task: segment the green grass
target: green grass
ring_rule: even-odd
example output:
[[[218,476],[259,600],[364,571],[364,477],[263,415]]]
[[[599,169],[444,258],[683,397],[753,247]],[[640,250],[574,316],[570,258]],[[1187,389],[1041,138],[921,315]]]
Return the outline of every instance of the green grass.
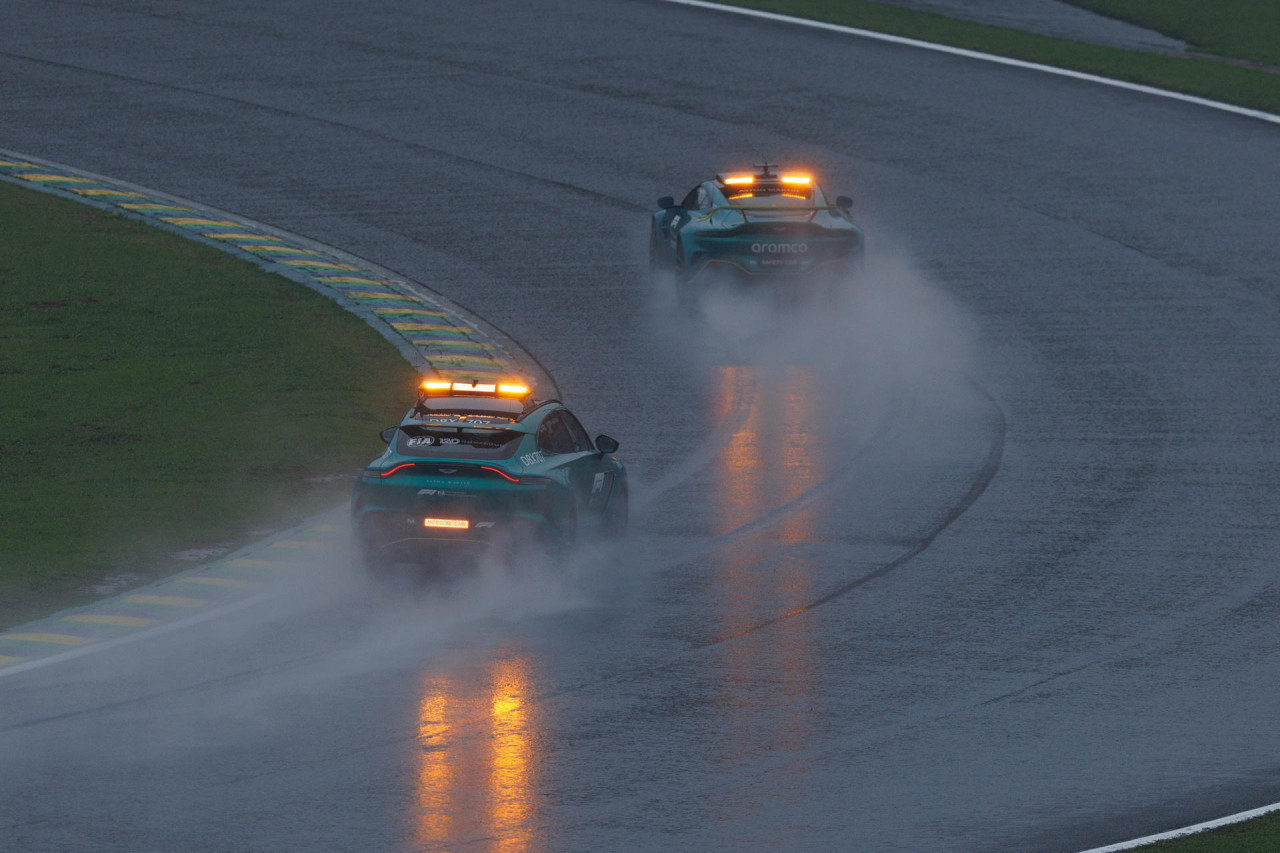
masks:
[[[1259,818],[1179,839],[1147,845],[1133,849],[1142,853],[1264,853],[1268,851],[1280,851],[1280,814],[1272,813]]]
[[[1226,64],[1207,58],[1171,56],[1089,44],[985,25],[863,0],[724,0],[725,4],[757,9],[935,42],[1090,73],[1181,92],[1280,114],[1280,74]]]
[[[104,577],[135,573],[142,580],[190,566],[166,555],[185,549],[248,541],[255,530],[283,527],[340,502],[350,490],[350,474],[381,449],[376,430],[396,420],[407,400],[414,372],[375,331],[322,296],[225,253],[122,217],[11,184],[0,186],[0,627],[94,598],[82,588]]]
[[[1224,56],[1280,66],[1280,4],[1274,0],[1067,0],[1070,4],[1145,27],[1182,40],[1196,49]]]

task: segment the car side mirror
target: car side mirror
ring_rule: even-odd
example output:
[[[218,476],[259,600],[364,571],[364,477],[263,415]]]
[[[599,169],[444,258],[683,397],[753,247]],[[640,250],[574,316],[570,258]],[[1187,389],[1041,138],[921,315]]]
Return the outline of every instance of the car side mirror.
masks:
[[[596,436],[595,443],[597,450],[603,454],[611,454],[617,452],[620,443],[615,439],[603,434]]]
[[[379,434],[384,444],[389,444],[395,436],[398,429],[399,429],[398,425],[381,430]]]
[[[852,207],[853,201],[849,196],[842,195],[837,197],[836,202],[837,206],[848,210]]]
[[[674,198],[670,196],[664,196],[658,199],[658,207],[665,210],[675,208],[675,203]]]

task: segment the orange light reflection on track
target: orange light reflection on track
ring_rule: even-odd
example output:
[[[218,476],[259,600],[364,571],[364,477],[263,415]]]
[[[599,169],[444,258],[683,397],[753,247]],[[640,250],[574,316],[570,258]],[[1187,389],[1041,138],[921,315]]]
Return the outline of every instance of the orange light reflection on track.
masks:
[[[755,399],[746,416],[737,426],[718,461],[721,470],[717,534],[724,534],[752,520],[759,512],[756,495],[761,468],[760,439],[761,400]],[[717,368],[717,377],[715,403],[717,421],[731,415],[737,397],[744,394],[759,395],[760,391],[756,376],[756,369],[749,366],[730,365]]]
[[[532,809],[537,787],[534,770],[535,718],[529,703],[534,692],[528,659],[511,655],[487,665],[487,672],[431,676],[425,681],[418,707],[418,761],[416,779],[416,808],[413,843],[415,848],[449,850],[458,848],[519,853],[530,849],[533,836]]]
[[[499,840],[496,849],[508,853],[528,850],[530,836],[528,824],[533,798],[530,783],[530,758],[529,717],[526,705],[530,692],[527,668],[518,660],[505,660],[498,663],[493,673],[491,710],[492,728],[492,767],[491,784],[492,824]]]
[[[448,713],[454,699],[448,681],[434,680],[428,682],[419,706],[418,744],[420,753],[417,781],[417,798],[418,816],[416,838],[418,845],[445,841],[451,837],[452,823],[451,819],[452,809],[451,795],[454,789],[455,773],[447,748],[448,734]]]
[[[785,367],[785,381],[782,388],[780,436],[783,482],[778,485],[786,501],[795,500],[822,482],[820,435],[816,432],[816,425],[824,422],[819,410],[821,387],[812,370],[797,364]],[[791,515],[780,526],[779,535],[785,542],[814,542],[817,507],[811,507]]]
[[[815,426],[823,422],[821,411],[821,384],[810,368],[792,364],[766,377],[758,367],[735,365],[719,367],[714,401],[715,417],[720,420],[733,410],[737,395],[755,395],[747,415],[737,426],[719,459],[718,534],[726,533],[748,523],[766,511],[796,499],[820,484],[823,479],[821,437]],[[778,527],[775,535],[790,543],[815,540],[816,508],[806,508],[787,517]]]
[[[721,631],[731,636],[779,615],[792,614],[763,632],[749,632],[717,646],[727,687],[719,694],[728,760],[765,748],[785,752],[805,750],[810,728],[809,699],[813,691],[812,639],[802,610],[814,594],[808,565],[800,546],[817,540],[817,506],[790,514],[774,528],[746,536],[721,548],[715,587],[719,594]],[[809,492],[823,481],[822,443],[816,425],[822,423],[821,382],[809,367],[793,365],[771,370],[742,366],[725,366],[718,368],[714,404],[718,417],[730,413],[743,394],[752,396],[749,413],[743,417],[717,462],[718,533],[730,532]]]

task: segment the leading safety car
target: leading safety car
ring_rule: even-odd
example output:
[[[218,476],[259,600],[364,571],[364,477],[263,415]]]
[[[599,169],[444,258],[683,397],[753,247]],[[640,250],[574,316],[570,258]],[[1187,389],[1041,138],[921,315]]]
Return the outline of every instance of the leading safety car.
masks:
[[[441,552],[441,546],[494,546],[511,550],[535,543],[554,551],[571,544],[581,532],[593,531],[611,539],[625,535],[628,516],[627,470],[615,457],[619,442],[603,434],[592,441],[575,416],[558,399],[537,400],[529,384],[427,379],[419,387],[418,400],[397,426],[381,431],[388,448],[362,471],[352,496],[352,528],[366,565],[377,570],[401,562],[425,563]]]
[[[712,272],[727,272],[740,279],[777,281],[812,277],[822,273],[846,274],[856,269],[865,252],[864,234],[853,222],[850,198],[839,195],[833,205],[808,171],[780,169],[776,164],[762,163],[752,172],[729,172],[693,187],[678,206],[671,196],[660,198],[651,219],[650,264],[654,275],[672,275],[682,286]]]

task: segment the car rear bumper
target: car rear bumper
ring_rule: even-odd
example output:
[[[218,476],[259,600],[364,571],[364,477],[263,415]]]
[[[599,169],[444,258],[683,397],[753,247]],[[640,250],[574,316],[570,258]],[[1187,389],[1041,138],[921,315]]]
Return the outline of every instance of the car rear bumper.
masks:
[[[458,513],[445,514],[435,510],[420,511],[365,510],[352,519],[360,548],[366,554],[411,561],[416,557],[452,551],[458,553],[495,549],[503,551],[517,551],[525,547],[554,539],[554,528],[545,517],[533,515],[475,515],[464,518]],[[467,527],[450,527],[443,524],[465,522]]]
[[[846,274],[855,270],[862,260],[863,250],[861,242],[853,239],[843,240],[792,242],[780,241],[764,242],[733,238],[704,238],[691,245],[686,264],[690,280],[709,272],[731,274],[743,279],[768,280]]]

